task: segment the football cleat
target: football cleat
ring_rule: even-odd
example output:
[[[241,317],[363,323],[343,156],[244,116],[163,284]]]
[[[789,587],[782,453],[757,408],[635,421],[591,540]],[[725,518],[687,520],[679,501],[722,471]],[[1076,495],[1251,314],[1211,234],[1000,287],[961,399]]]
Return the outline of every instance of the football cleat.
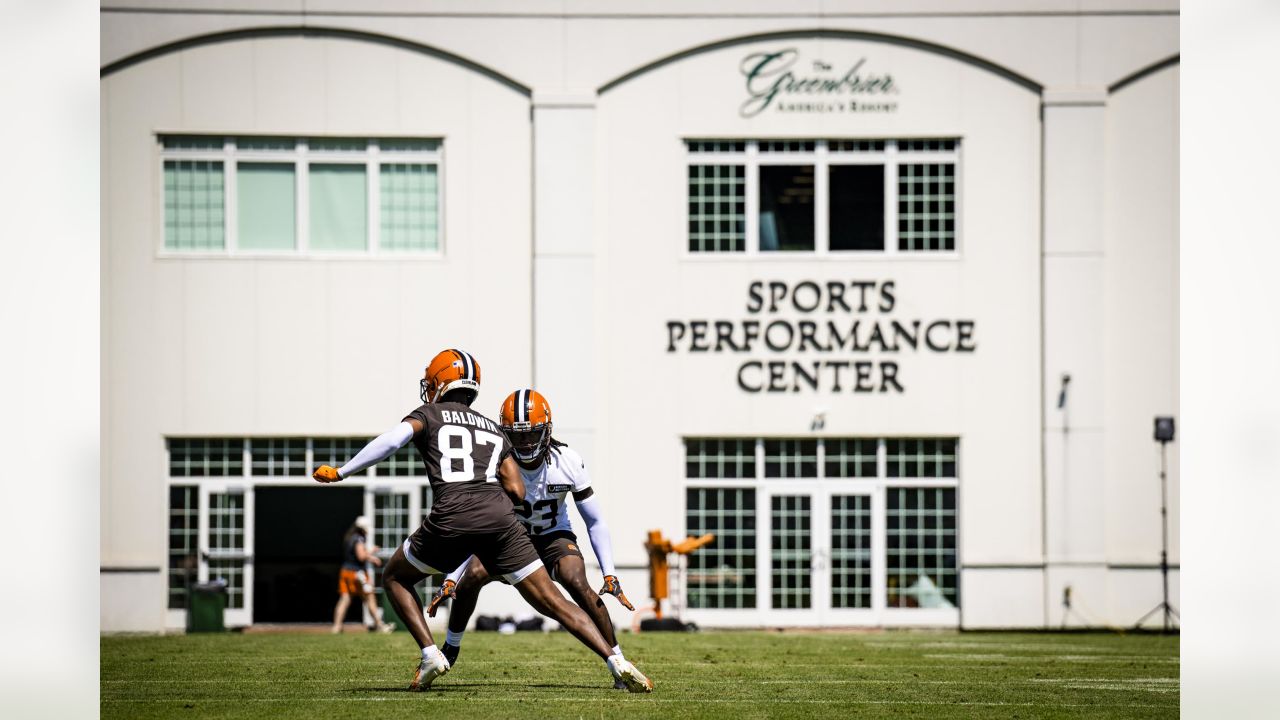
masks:
[[[608,659],[607,663],[616,680],[622,682],[629,693],[651,693],[653,689],[653,683],[631,663],[620,656],[613,656]]]
[[[460,651],[460,646],[452,645],[446,642],[445,644],[441,646],[441,653],[449,664],[450,668],[455,665]]]
[[[428,690],[435,679],[449,672],[451,666],[444,657],[438,655],[431,660],[423,659],[418,666],[414,679],[407,689],[412,692],[419,692]]]
[[[549,404],[544,396],[534,390],[525,388],[515,391],[508,396],[501,405],[499,415],[501,428],[511,445],[516,459],[526,464],[537,462],[546,450],[551,439],[552,425],[552,418]]]

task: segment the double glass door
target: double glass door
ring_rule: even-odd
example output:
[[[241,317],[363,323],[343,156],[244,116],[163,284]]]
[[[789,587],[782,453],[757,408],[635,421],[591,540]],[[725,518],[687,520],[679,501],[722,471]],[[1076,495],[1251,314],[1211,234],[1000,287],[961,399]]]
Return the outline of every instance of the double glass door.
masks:
[[[757,606],[766,624],[837,626],[864,625],[955,625],[959,623],[955,487],[930,483],[891,485],[845,481],[791,482],[766,485],[759,489],[760,544],[756,568],[762,590]]]
[[[685,522],[688,535],[715,534],[717,539],[688,558],[684,590],[688,618],[708,626],[744,626],[955,625],[959,624],[958,438],[722,438],[685,438]]]
[[[759,513],[765,517],[756,572],[763,582],[759,609],[770,616],[767,622],[792,625],[874,624],[875,599],[881,595],[884,559],[883,535],[874,524],[878,516],[872,510],[882,493],[873,488],[831,488],[829,483],[788,482],[784,485],[761,487]]]

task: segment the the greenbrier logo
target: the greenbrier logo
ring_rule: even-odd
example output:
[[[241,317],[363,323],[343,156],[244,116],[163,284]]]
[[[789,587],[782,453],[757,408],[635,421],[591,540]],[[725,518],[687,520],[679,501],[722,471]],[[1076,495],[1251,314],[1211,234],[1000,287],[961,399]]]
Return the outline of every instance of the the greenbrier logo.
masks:
[[[870,74],[863,69],[867,58],[860,58],[841,74],[832,65],[820,60],[813,61],[812,75],[804,75],[795,69],[800,53],[794,47],[778,51],[755,53],[744,58],[740,66],[745,79],[748,98],[740,107],[740,115],[748,119],[772,107],[779,112],[894,112],[897,108],[897,102],[872,102],[856,100],[857,96],[897,95],[898,89],[890,74]]]

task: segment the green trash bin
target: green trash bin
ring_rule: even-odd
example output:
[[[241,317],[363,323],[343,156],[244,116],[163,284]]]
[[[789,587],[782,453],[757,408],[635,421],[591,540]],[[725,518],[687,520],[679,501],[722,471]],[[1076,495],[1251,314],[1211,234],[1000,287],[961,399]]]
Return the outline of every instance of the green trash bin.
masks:
[[[212,582],[194,584],[190,592],[187,619],[187,633],[207,632],[225,632],[224,614],[227,602],[227,585],[225,580],[219,579]]]

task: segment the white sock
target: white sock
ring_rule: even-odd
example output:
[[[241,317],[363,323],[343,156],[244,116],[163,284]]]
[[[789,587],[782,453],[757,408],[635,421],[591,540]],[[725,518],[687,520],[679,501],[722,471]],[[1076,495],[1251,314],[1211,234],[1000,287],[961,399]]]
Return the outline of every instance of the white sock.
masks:
[[[608,659],[611,660],[615,657],[619,660],[626,660],[625,657],[622,657],[622,648],[619,646],[613,646],[613,655]],[[605,660],[604,664],[609,666],[609,670],[613,670],[613,665],[609,664],[609,660]]]
[[[455,632],[451,630],[446,630],[446,644],[455,646],[459,648],[465,631]]]
[[[432,661],[436,658],[440,657],[440,653],[436,646],[433,644],[422,648],[421,653],[423,661]]]

